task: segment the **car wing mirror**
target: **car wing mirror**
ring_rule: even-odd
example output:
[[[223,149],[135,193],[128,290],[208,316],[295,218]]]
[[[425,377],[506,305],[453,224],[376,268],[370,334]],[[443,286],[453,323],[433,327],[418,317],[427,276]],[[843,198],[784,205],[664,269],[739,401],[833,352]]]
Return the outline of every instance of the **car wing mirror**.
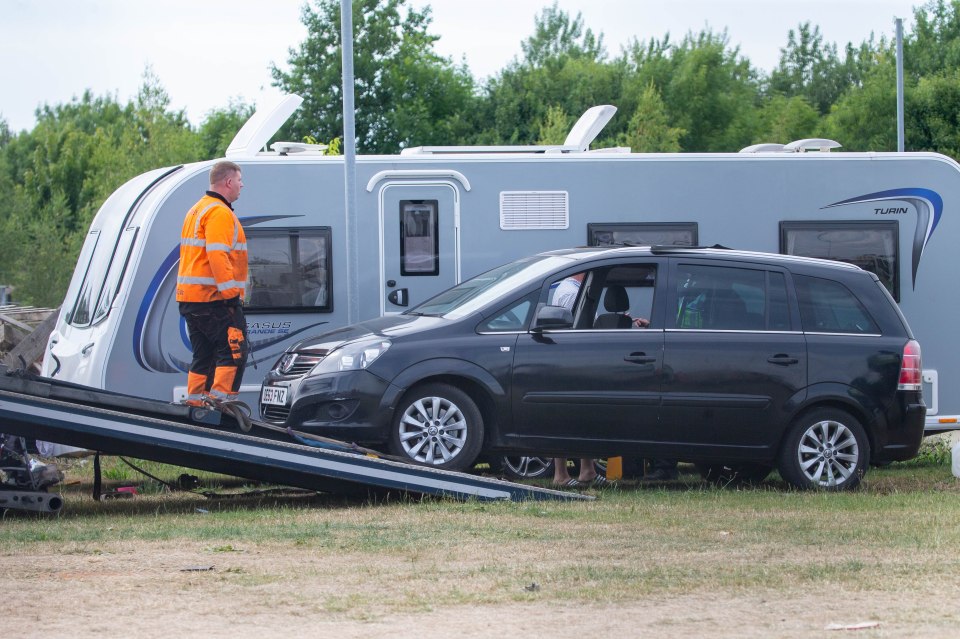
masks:
[[[541,333],[545,330],[571,328],[573,325],[573,316],[571,311],[565,307],[545,305],[538,310],[531,331],[537,333]]]

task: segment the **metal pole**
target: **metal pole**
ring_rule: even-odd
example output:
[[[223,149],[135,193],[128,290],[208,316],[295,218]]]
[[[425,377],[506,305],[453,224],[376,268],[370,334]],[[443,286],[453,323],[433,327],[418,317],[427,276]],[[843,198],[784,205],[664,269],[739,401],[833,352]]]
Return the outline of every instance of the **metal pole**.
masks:
[[[359,312],[358,239],[356,209],[356,186],[354,89],[353,50],[352,0],[341,0],[342,81],[344,137],[343,141],[344,161],[346,265],[347,275],[347,323],[359,322]]]
[[[897,83],[897,152],[904,152],[904,93],[903,68],[902,18],[895,19],[896,29],[896,61]]]

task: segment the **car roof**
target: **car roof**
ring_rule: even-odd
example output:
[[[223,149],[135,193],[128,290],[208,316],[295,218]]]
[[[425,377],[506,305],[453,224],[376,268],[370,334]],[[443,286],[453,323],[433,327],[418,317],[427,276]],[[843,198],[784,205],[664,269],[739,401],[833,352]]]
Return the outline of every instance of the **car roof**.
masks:
[[[861,271],[860,267],[848,263],[832,260],[809,257],[732,249],[723,246],[703,247],[675,246],[621,246],[581,247],[544,252],[544,255],[561,255],[577,260],[583,260],[610,257],[626,257],[677,256],[681,255],[690,257],[734,259],[786,266],[790,264],[799,264],[845,270]]]

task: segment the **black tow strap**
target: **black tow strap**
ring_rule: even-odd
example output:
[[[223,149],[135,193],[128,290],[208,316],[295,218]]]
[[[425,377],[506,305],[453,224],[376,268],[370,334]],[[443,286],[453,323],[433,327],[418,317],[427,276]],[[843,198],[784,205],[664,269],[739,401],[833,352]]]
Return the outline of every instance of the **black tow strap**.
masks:
[[[100,453],[96,451],[94,459],[94,468],[93,491],[93,498],[96,502],[101,500],[101,470]]]

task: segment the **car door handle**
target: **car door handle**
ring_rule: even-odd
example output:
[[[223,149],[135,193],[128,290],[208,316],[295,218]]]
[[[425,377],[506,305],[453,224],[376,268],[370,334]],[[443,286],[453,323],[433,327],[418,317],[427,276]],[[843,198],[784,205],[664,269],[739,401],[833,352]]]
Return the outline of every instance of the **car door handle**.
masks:
[[[799,359],[785,354],[778,354],[768,358],[767,361],[773,364],[784,366],[787,366],[799,363]]]
[[[624,357],[624,361],[634,363],[646,364],[655,362],[657,357],[653,356],[646,356],[646,354],[641,352],[634,352],[629,355]]]

